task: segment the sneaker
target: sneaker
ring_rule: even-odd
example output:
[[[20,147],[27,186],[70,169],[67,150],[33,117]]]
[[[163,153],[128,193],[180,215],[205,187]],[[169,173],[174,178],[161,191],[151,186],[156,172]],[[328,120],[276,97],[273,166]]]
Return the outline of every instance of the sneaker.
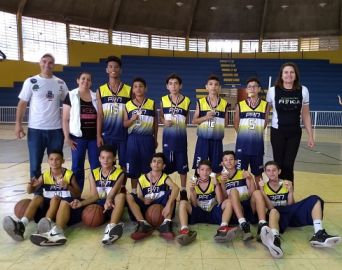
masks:
[[[219,227],[215,236],[214,235],[214,240],[219,243],[227,242],[228,241],[232,241],[237,235],[238,231],[238,227],[220,226],[222,227]]]
[[[281,244],[280,237],[279,235],[274,235],[270,227],[266,226],[263,226],[261,229],[260,236],[262,243],[268,248],[271,255],[275,258],[279,258],[283,257],[283,252],[281,248]]]
[[[55,226],[54,222],[50,221],[48,218],[44,217],[43,218],[42,217],[38,223],[37,229],[37,233],[40,234],[48,232]]]
[[[104,236],[102,240],[102,243],[106,245],[110,245],[112,244],[122,236],[123,232],[123,228],[124,224],[122,223],[118,223],[120,224],[109,224],[106,226]]]
[[[173,240],[174,238],[174,234],[172,230],[172,222],[170,221],[166,221],[162,223],[159,228],[160,236],[162,237],[166,240]]]
[[[134,240],[140,240],[151,235],[153,232],[153,227],[149,224],[143,221],[139,221],[138,224],[138,226],[135,232],[131,234],[131,238]]]
[[[180,233],[176,238],[177,242],[181,245],[184,246],[189,244],[195,240],[197,236],[197,232],[195,231],[191,231],[187,228],[188,229],[184,229],[179,232]]]
[[[313,236],[310,240],[311,245],[314,247],[319,247],[317,248],[326,247],[333,247],[340,243],[341,241],[341,237],[337,236],[334,236],[327,234],[327,232],[323,229],[324,230],[320,230],[316,233]]]
[[[260,236],[261,230],[263,226],[267,226],[268,225],[267,221],[266,223],[258,223],[257,233],[257,237],[256,238],[258,242],[261,242],[261,238]]]
[[[250,224],[247,222],[242,222],[244,223],[240,224],[240,227],[243,233],[243,241],[248,241],[253,239],[253,236],[250,230]]]
[[[54,226],[51,230],[45,233],[37,234],[32,234],[30,237],[31,242],[36,245],[41,246],[57,246],[65,244],[67,240],[65,236],[64,235],[63,230],[62,232],[58,232],[54,229],[56,228]]]
[[[20,220],[16,221],[11,217],[9,216],[7,216],[3,218],[3,228],[12,239],[16,241],[23,241],[24,239],[25,226],[24,225]]]
[[[180,193],[180,200],[186,200],[187,201],[188,200],[187,191],[185,190],[181,190]]]

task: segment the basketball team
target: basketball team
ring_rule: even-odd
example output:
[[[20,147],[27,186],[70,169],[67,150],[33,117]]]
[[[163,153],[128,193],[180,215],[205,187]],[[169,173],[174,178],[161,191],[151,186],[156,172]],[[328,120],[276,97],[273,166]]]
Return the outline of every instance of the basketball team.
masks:
[[[120,81],[122,60],[114,56],[109,56],[106,61],[106,72],[110,79],[95,92],[91,92],[92,76],[89,72],[82,72],[77,79],[78,88],[69,91],[64,81],[53,75],[55,60],[51,54],[44,54],[40,60],[41,73],[26,80],[20,93],[16,116],[15,134],[19,140],[26,135],[22,122],[29,103],[29,120],[27,134],[30,165],[30,180],[27,184],[27,192],[34,195],[21,219],[6,216],[3,220],[3,228],[11,238],[17,241],[24,240],[25,228],[32,219],[38,223],[38,231],[30,236],[30,241],[39,246],[53,246],[66,244],[64,229],[82,220],[82,211],[91,205],[100,205],[108,224],[105,228],[102,244],[111,245],[122,236],[124,223],[120,222],[126,205],[130,218],[138,224],[131,236],[136,241],[146,238],[157,228],[161,237],[171,241],[175,238],[180,245],[187,245],[195,241],[197,234],[189,225],[199,223],[217,224],[218,228],[213,240],[220,243],[231,241],[241,234],[243,241],[251,241],[254,237],[268,248],[273,258],[281,258],[283,254],[280,236],[287,228],[313,225],[314,233],[310,241],[313,247],[332,247],[341,242],[341,237],[327,234],[322,224],[324,201],[318,196],[312,195],[299,202],[294,201],[294,165],[302,134],[301,119],[308,134],[308,146],[313,148],[314,142],[310,116],[308,89],[300,83],[298,67],[293,63],[283,63],[274,87],[268,89],[266,101],[259,97],[261,87],[258,78],[249,78],[246,83],[247,98],[236,105],[234,120],[234,127],[237,133],[235,151],[223,151],[224,131],[228,124],[227,101],[220,97],[220,79],[215,75],[209,75],[206,84],[207,95],[197,101],[195,112],[191,120],[197,127],[197,139],[192,167],[196,174],[188,181],[187,126],[189,119],[190,99],[182,94],[182,78],[176,74],[169,75],[165,82],[168,93],[161,98],[159,115],[155,101],[147,97],[147,84],[143,78],[135,77],[131,87]],[[267,126],[270,109],[272,109],[271,142],[274,160],[264,164],[264,130]],[[63,143],[71,146],[72,170],[63,167]],[[164,126],[162,138],[162,153],[154,153],[157,146],[158,118]],[[179,231],[176,236],[172,227],[177,197],[179,196]],[[84,163],[87,152],[90,166],[88,191],[82,192],[85,180]],[[47,149],[49,169],[41,173],[41,165],[45,151]],[[175,172],[179,173],[181,188],[168,176]],[[257,224],[257,233],[253,236],[249,224]],[[149,211],[154,205],[162,205],[161,211]],[[128,177],[131,182],[131,193],[125,188]],[[158,227],[150,221],[161,217],[161,221]],[[88,211],[83,216],[91,219],[94,214]],[[63,102],[63,115],[61,120],[60,107]]]

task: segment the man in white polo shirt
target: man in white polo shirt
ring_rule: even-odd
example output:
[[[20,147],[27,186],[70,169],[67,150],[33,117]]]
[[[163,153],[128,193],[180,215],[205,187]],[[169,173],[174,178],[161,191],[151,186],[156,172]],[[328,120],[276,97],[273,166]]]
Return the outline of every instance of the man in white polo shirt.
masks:
[[[41,165],[45,149],[49,152],[51,150],[62,150],[64,139],[61,124],[60,102],[63,101],[68,92],[68,88],[64,81],[53,75],[53,71],[55,60],[51,54],[44,54],[41,58],[39,62],[41,73],[35,76],[26,79],[20,92],[16,115],[15,133],[17,138],[20,139],[26,135],[22,125],[22,121],[26,111],[27,106],[29,103],[29,116],[27,140],[28,144],[30,165],[30,178],[38,178],[41,174]]]

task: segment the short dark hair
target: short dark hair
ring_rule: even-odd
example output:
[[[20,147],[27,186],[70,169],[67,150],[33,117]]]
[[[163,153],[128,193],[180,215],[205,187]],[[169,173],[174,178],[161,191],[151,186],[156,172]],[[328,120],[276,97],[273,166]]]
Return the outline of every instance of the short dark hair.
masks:
[[[141,82],[144,86],[146,89],[147,85],[145,79],[144,79],[140,77],[137,77],[133,79],[132,85],[132,87],[134,83],[137,82]]]
[[[169,80],[172,79],[176,79],[180,85],[182,84],[182,80],[180,76],[175,73],[173,73],[169,75],[166,79],[166,84],[168,84]]]
[[[55,64],[55,57],[51,54],[49,53],[45,53],[41,58],[41,59],[46,58],[47,58],[47,57],[52,59]]]
[[[116,62],[120,67],[121,69],[122,64],[121,59],[115,56],[108,56],[106,60],[106,64],[108,64],[110,62]]]
[[[258,78],[256,77],[251,77],[247,79],[246,84],[247,85],[251,82],[256,82],[260,88],[261,86],[261,84]]]
[[[113,154],[114,157],[115,155],[115,153],[113,148],[112,145],[106,144],[99,147],[99,154],[102,152],[109,152]]]
[[[277,78],[275,82],[275,86],[280,88],[284,88],[283,85],[282,73],[285,67],[289,66],[293,68],[295,72],[296,78],[293,85],[293,88],[297,90],[301,88],[300,77],[298,66],[295,63],[291,62],[286,62],[288,63],[284,63],[281,67]]]
[[[161,158],[162,159],[164,164],[166,164],[167,161],[165,156],[164,153],[160,152],[158,152],[154,154],[152,158],[152,159],[155,158]]]
[[[269,166],[273,165],[277,167],[279,171],[280,167],[279,164],[277,162],[273,161],[269,161],[265,163],[264,168],[266,169],[267,166]]]
[[[217,75],[213,74],[209,75],[209,77],[207,78],[207,82],[211,80],[214,80],[218,82],[219,83],[221,83],[220,79]]]
[[[210,161],[208,160],[201,160],[199,163],[197,168],[198,168],[202,165],[205,165],[210,167],[211,169],[212,167],[212,165]]]
[[[236,159],[236,155],[234,151],[228,150],[224,151],[222,154],[222,158],[227,155],[232,155],[234,157],[234,161]]]
[[[52,154],[57,154],[61,156],[63,160],[64,156],[63,151],[59,149],[53,149],[48,152],[48,157]]]

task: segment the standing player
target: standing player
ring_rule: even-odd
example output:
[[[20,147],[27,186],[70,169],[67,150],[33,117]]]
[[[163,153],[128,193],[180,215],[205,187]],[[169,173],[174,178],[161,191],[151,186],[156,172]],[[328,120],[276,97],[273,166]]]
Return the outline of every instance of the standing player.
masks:
[[[176,74],[171,74],[166,80],[166,87],[171,94],[162,97],[160,115],[161,121],[164,125],[163,134],[163,152],[167,159],[166,173],[170,174],[176,171],[179,173],[181,181],[181,187],[180,196],[181,200],[187,200],[186,185],[187,172],[189,171],[188,165],[187,148],[187,134],[186,130],[190,101],[189,97],[183,96],[180,92],[182,85],[182,79]]]
[[[62,150],[64,139],[61,122],[60,104],[65,98],[68,92],[68,89],[64,81],[54,76],[53,71],[55,60],[51,54],[44,54],[41,58],[39,63],[41,71],[40,74],[29,78],[24,83],[22,89],[19,95],[20,100],[17,107],[15,130],[16,138],[21,139],[26,135],[22,125],[22,120],[25,114],[28,103],[30,102],[29,111],[28,135],[27,140],[29,152],[30,170],[30,177],[37,179],[41,174],[41,165],[45,149],[49,152],[54,149]]]
[[[124,117],[124,127],[128,128],[128,132],[126,162],[127,176],[131,178],[132,192],[136,194],[137,180],[140,176],[142,174],[148,173],[150,169],[150,162],[157,146],[157,135],[158,127],[156,110],[154,101],[146,97],[146,93],[147,89],[146,82],[143,78],[134,78],[132,87],[134,95],[134,99],[127,102]]]
[[[98,146],[105,144],[112,145],[115,155],[118,150],[119,162],[120,166],[124,169],[126,164],[125,160],[126,152],[127,130],[123,125],[125,105],[131,98],[131,87],[121,82],[120,78],[122,61],[117,57],[113,56],[109,56],[106,61],[107,65],[106,71],[109,77],[109,82],[101,86],[97,91],[97,106],[98,110],[97,127],[97,142]]]
[[[264,143],[263,134],[268,122],[264,119],[268,119],[267,102],[259,98],[259,93],[261,89],[259,80],[256,78],[251,78],[247,80],[247,85],[246,90],[248,95],[247,99],[239,102],[236,107],[234,117],[234,127],[237,133],[236,146],[237,169],[248,170],[248,166],[250,165],[253,176],[254,174],[257,187],[263,170]]]
[[[223,149],[223,145],[222,141],[224,136],[224,128],[226,127],[228,118],[227,109],[227,102],[218,96],[220,89],[220,81],[218,77],[212,74],[207,81],[206,88],[208,92],[207,96],[198,100],[197,103],[195,112],[192,123],[198,125],[197,132],[197,139],[193,164],[193,169],[197,168],[200,161],[208,159],[212,162],[212,169],[214,173],[219,173],[222,171],[222,167],[220,166]]]

